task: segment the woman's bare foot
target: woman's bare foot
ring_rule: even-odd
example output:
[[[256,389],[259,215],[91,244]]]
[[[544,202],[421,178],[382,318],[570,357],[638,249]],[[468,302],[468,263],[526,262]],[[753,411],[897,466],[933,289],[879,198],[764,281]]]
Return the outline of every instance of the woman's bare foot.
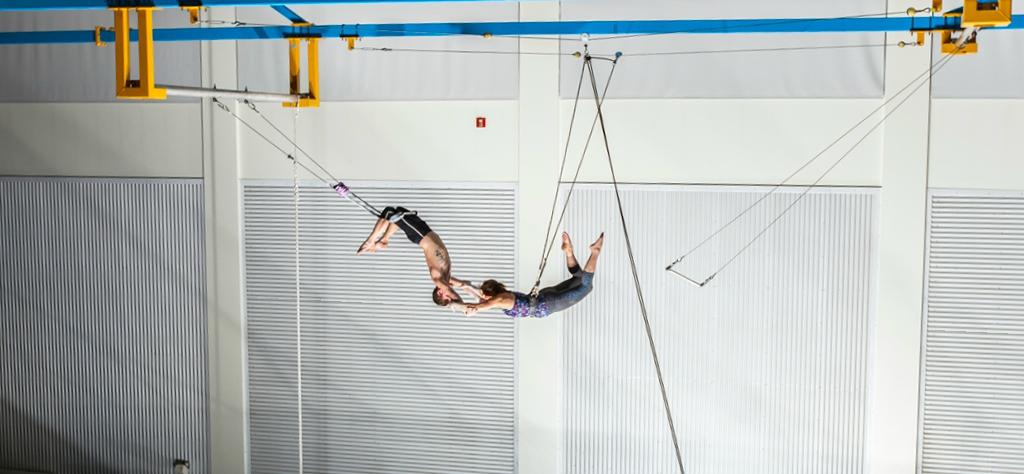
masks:
[[[568,254],[573,254],[573,249],[569,234],[566,232],[562,232],[562,242],[561,249]]]
[[[374,243],[372,247],[373,251],[382,250],[388,248],[390,242],[386,239],[381,239]]]
[[[362,244],[360,246],[356,253],[358,255],[368,253],[372,253],[376,250],[374,248],[375,244],[371,244],[368,240]]]
[[[595,242],[590,245],[590,249],[592,253],[599,253],[602,249],[604,238],[604,233],[602,232],[599,237]]]

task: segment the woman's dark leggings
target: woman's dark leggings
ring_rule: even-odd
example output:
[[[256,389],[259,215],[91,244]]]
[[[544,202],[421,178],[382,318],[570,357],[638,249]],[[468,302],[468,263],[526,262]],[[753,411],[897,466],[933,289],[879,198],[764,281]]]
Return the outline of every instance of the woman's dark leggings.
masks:
[[[572,277],[554,286],[543,288],[538,294],[538,300],[543,301],[547,306],[549,313],[559,312],[569,308],[579,302],[591,292],[593,288],[592,282],[593,282],[594,273],[590,272],[585,272],[577,265],[568,268]]]

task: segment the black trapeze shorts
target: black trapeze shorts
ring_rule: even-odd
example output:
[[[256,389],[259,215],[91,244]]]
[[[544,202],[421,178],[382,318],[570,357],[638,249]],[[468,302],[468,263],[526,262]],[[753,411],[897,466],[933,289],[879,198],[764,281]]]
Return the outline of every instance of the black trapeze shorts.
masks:
[[[432,232],[432,229],[417,215],[402,207],[391,207],[389,206],[382,211],[380,218],[390,221],[396,214],[404,214],[403,217],[394,222],[400,229],[404,231],[408,239],[413,243],[418,245],[428,233]]]

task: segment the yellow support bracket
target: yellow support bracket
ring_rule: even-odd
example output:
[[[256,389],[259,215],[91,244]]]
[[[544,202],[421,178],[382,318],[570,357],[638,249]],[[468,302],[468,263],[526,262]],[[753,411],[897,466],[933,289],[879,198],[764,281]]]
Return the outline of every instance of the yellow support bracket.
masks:
[[[318,107],[320,103],[319,53],[318,55],[319,37],[295,37],[287,39],[289,46],[289,93],[300,97],[297,102],[285,102],[281,105],[287,107]],[[303,93],[300,86],[301,64],[301,45],[304,41],[306,43],[307,57],[308,91]],[[293,26],[309,26],[309,23],[297,23]]]
[[[180,8],[188,13],[189,21],[190,24],[197,24],[200,19],[200,6],[184,6]]]
[[[357,36],[344,36],[340,38],[347,42],[347,49],[350,51],[355,49],[355,45],[356,41],[360,38]]]
[[[166,99],[166,90],[155,87],[153,26],[152,17],[153,7],[124,8],[118,7],[112,9],[114,14],[115,48],[115,65],[116,97],[123,99],[140,99],[159,100]],[[131,45],[129,15],[133,9],[136,13],[138,25],[138,32],[139,80],[130,79],[131,70],[130,43]]]
[[[944,17],[959,17],[962,30],[956,31],[945,30],[941,32],[941,50],[943,54],[962,55],[978,53],[977,33],[983,28],[1002,27],[1009,25],[1012,19],[1012,0],[998,0],[994,2],[979,2],[979,0],[964,0],[962,9],[957,9],[943,13]],[[943,0],[933,0],[933,11],[941,11]]]

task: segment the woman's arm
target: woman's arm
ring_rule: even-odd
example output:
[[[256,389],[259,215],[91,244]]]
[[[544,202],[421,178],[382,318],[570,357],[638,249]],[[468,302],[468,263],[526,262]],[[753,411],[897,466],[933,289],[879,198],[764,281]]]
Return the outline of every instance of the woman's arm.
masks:
[[[487,310],[492,308],[499,309],[510,309],[514,307],[515,303],[515,296],[511,293],[503,293],[484,301],[481,301],[475,304],[470,304],[466,305],[465,313],[468,315],[472,315],[479,311]]]
[[[479,299],[483,299],[482,294],[477,287],[473,286],[471,282],[462,280],[452,276],[450,280],[455,288],[459,288],[463,289]]]

